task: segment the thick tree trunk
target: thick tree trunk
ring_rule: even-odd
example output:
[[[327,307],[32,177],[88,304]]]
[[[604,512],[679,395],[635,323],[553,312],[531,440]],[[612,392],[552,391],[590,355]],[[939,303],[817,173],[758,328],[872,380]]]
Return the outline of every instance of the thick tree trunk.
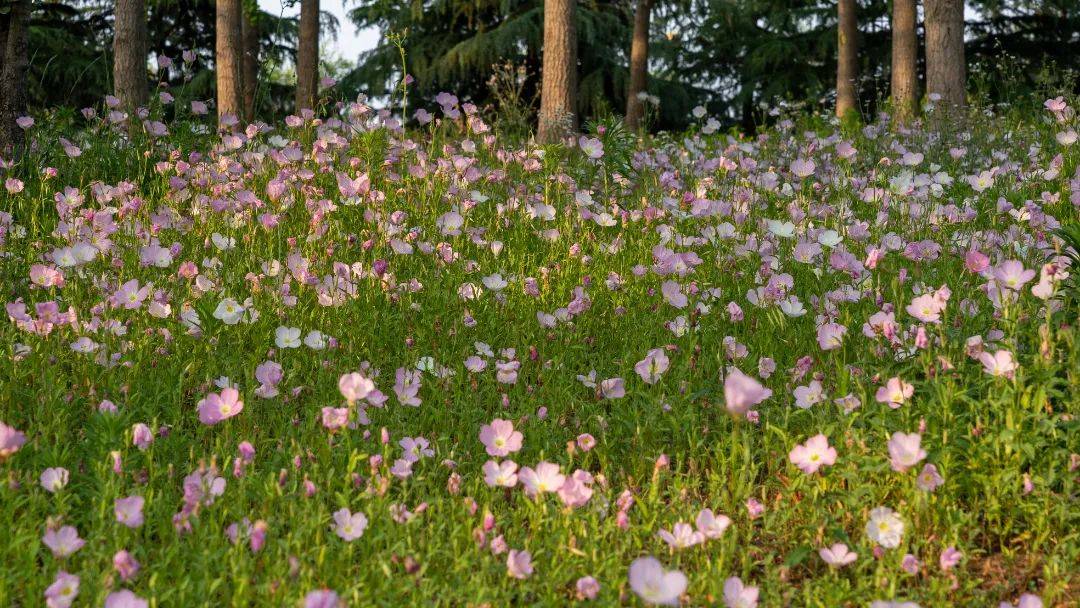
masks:
[[[937,94],[941,96],[940,105],[946,108],[962,107],[965,103],[964,11],[964,0],[925,0],[927,94]]]
[[[577,130],[577,42],[575,22],[576,0],[544,0],[544,43],[543,48],[541,105],[539,117],[538,140],[546,143],[557,142],[563,137]]]
[[[148,38],[145,0],[116,0],[115,6],[114,65],[114,95],[121,100],[122,106],[129,110],[146,105],[148,98],[147,67]]]
[[[842,117],[851,112],[857,112],[856,78],[858,69],[857,44],[858,31],[855,0],[838,0],[838,48],[836,89],[837,95],[835,112],[838,117]]]
[[[10,158],[23,140],[23,130],[14,122],[25,112],[26,98],[26,73],[28,65],[27,45],[28,23],[31,8],[29,0],[12,0],[9,12],[0,15],[0,85],[0,156]]]
[[[638,0],[636,6],[631,50],[629,76],[629,85],[625,118],[626,126],[630,129],[635,131],[639,128],[644,112],[644,104],[639,95],[647,90],[648,68],[648,56],[650,17],[652,5],[652,0]]]
[[[296,110],[314,108],[317,100],[319,48],[319,0],[301,0],[301,6],[297,60]]]
[[[241,61],[242,49],[241,26],[242,4],[240,0],[217,0],[216,15],[216,45],[215,60],[217,91],[217,107],[219,119],[228,113],[238,117],[242,115],[242,93],[243,87]]]
[[[917,14],[917,0],[893,0],[892,27],[892,47],[891,90],[894,113],[894,118],[898,124],[907,124],[914,116],[917,110],[919,94],[918,87],[918,44],[916,28]]]
[[[250,17],[247,11],[243,11],[241,33],[244,52],[242,63],[243,83],[243,95],[244,119],[250,123],[254,119],[259,67],[259,42],[260,32],[258,22]]]

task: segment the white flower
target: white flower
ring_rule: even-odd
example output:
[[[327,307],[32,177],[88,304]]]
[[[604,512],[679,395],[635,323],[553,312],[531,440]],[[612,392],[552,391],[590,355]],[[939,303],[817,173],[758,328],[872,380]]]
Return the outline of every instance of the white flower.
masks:
[[[692,115],[697,119],[704,118],[707,112],[704,106],[699,105],[694,107],[692,111]]]
[[[895,511],[887,507],[877,507],[870,512],[870,518],[866,526],[866,535],[874,542],[885,548],[895,548],[900,544],[904,528],[904,523]]]
[[[227,325],[235,325],[240,321],[246,309],[233,298],[224,298],[218,305],[213,313],[214,317],[220,320]]]
[[[234,248],[236,244],[236,239],[232,237],[227,237],[215,232],[212,234],[211,239],[215,246],[220,250],[225,251]]]
[[[839,244],[842,240],[842,238],[837,231],[829,229],[831,230],[826,230],[820,233],[817,238],[818,242],[823,246],[832,248]]]
[[[295,328],[280,326],[275,330],[275,342],[278,348],[298,348],[301,344],[301,329]]]
[[[780,220],[767,220],[768,231],[781,238],[792,238],[795,233],[795,225],[791,222],[784,222]]]
[[[326,336],[321,332],[317,330],[313,330],[306,335],[303,343],[313,350],[321,350],[327,347],[327,343]]]

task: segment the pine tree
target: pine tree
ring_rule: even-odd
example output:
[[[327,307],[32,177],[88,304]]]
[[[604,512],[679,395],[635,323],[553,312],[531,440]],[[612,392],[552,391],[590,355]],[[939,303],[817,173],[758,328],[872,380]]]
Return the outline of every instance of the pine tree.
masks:
[[[576,0],[544,0],[544,36],[541,104],[539,116],[538,139],[543,142],[554,142],[577,130],[577,36],[575,20]]]

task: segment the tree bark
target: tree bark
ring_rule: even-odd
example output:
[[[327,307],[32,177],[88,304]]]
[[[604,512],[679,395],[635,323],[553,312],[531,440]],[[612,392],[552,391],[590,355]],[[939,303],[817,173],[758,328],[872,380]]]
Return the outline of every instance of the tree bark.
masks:
[[[319,35],[319,0],[302,0],[301,5],[297,59],[296,111],[307,108],[311,109],[315,107],[318,87]]]
[[[836,88],[837,96],[835,112],[838,117],[843,117],[850,112],[857,112],[856,80],[858,68],[857,45],[858,29],[855,0],[838,0],[838,48]]]
[[[114,95],[121,100],[121,105],[129,111],[147,104],[148,98],[147,63],[148,42],[146,8],[145,0],[116,0],[115,6],[114,63]]]
[[[28,65],[27,45],[28,41],[28,22],[31,9],[30,0],[12,0],[8,14],[0,14],[0,95],[0,155],[13,155],[16,148],[23,142],[23,130],[14,122],[26,111],[26,73]]]
[[[964,13],[964,0],[925,0],[927,94],[937,94],[941,96],[939,104],[945,108],[953,108],[962,107],[965,103]]]
[[[217,92],[217,109],[219,119],[228,113],[240,117],[242,112],[242,91],[243,87],[241,61],[241,26],[242,4],[240,0],[217,0],[216,13],[216,43],[215,60]]]
[[[544,38],[542,66],[541,106],[539,116],[538,139],[545,143],[553,143],[577,130],[577,40],[575,22],[576,0],[544,0]]]
[[[241,34],[244,51],[242,66],[244,120],[249,122],[254,121],[259,67],[259,45],[260,31],[258,22],[249,15],[247,11],[244,10],[241,25]]]
[[[894,118],[898,124],[907,124],[914,116],[918,107],[919,90],[917,60],[918,62],[918,44],[916,28],[917,14],[917,0],[893,0],[892,25],[892,42],[891,87]]]
[[[633,131],[639,130],[644,113],[644,105],[643,100],[639,99],[639,94],[647,91],[649,34],[652,0],[638,0],[634,17],[634,24],[631,47],[629,75],[629,85],[625,118],[626,126]]]

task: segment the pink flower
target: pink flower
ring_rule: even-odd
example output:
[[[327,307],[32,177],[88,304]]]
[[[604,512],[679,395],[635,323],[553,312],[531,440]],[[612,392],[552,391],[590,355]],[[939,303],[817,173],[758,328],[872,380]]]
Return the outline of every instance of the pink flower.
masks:
[[[154,435],[151,429],[144,423],[136,423],[132,428],[132,442],[139,450],[144,451],[151,445],[154,439]]]
[[[665,571],[661,563],[656,558],[649,556],[636,559],[629,568],[629,583],[633,591],[647,604],[668,605],[677,605],[680,597],[687,587],[687,577],[679,570]]]
[[[523,440],[523,433],[514,430],[512,421],[497,418],[487,425],[482,426],[479,435],[480,440],[486,448],[486,452],[491,456],[502,457],[521,449]]]
[[[754,608],[757,606],[759,591],[757,587],[745,585],[738,577],[731,577],[725,580],[724,587],[724,603],[727,608]]]
[[[992,355],[987,352],[981,352],[978,356],[979,361],[983,364],[985,371],[992,376],[1003,376],[1008,378],[1012,378],[1018,365],[1015,361],[1011,352],[1007,350],[998,350]]]
[[[144,520],[143,515],[144,498],[137,495],[124,498],[119,498],[114,501],[114,509],[116,520],[120,523],[130,528],[137,528],[141,526]]]
[[[67,485],[69,478],[69,471],[63,467],[46,468],[40,476],[40,483],[43,488],[51,493],[55,493],[62,489]]]
[[[947,571],[949,570],[959,563],[963,556],[961,552],[954,547],[950,546],[941,553],[939,560],[939,564],[943,571]]]
[[[279,393],[277,386],[283,379],[283,370],[279,363],[269,360],[257,365],[255,372],[255,378],[261,384],[253,393],[258,397],[266,399],[277,396]]]
[[[531,554],[526,550],[519,551],[511,549],[508,554],[507,561],[507,572],[509,576],[519,579],[525,579],[533,574],[533,568],[531,560]]]
[[[70,574],[60,569],[55,577],[54,582],[47,587],[44,593],[45,599],[46,608],[68,608],[78,596],[79,592],[80,580],[79,576]]]
[[[1036,274],[1036,270],[1025,269],[1022,262],[1014,260],[1008,260],[1000,264],[994,268],[993,273],[994,278],[1002,285],[1009,289],[1018,290],[1026,283],[1033,279]]]
[[[228,387],[223,389],[220,394],[210,393],[203,399],[199,401],[198,406],[200,421],[207,425],[213,425],[237,415],[243,410],[244,403],[239,400],[239,394],[236,389]]]
[[[769,398],[772,394],[771,390],[763,386],[752,378],[746,375],[736,368],[731,368],[725,379],[724,388],[725,404],[728,411],[732,414],[738,416],[744,415],[749,409]]]
[[[329,407],[323,407],[321,411],[322,416],[321,418],[323,426],[331,431],[343,428],[348,425],[349,413],[350,411],[348,407],[339,408]]]
[[[938,472],[935,465],[927,463],[917,477],[916,482],[917,487],[924,491],[932,491],[944,483],[942,476]]]
[[[578,600],[594,600],[600,591],[600,585],[594,577],[590,576],[585,576],[578,579],[575,585]]]
[[[857,554],[849,550],[846,544],[842,543],[836,543],[830,547],[819,549],[819,556],[830,566],[838,569],[854,562],[857,558]]]
[[[310,592],[305,596],[304,603],[304,608],[340,608],[339,597],[333,590],[316,590]]]
[[[913,554],[908,553],[902,558],[901,567],[906,573],[913,575],[918,574],[921,564]]]
[[[812,160],[800,158],[798,158],[790,163],[790,171],[796,176],[800,178],[804,178],[813,174],[816,168],[815,164]]]
[[[965,266],[968,271],[977,274],[981,274],[989,268],[990,264],[990,258],[984,254],[975,250],[967,251],[965,258]]]
[[[421,373],[416,370],[407,370],[404,368],[398,368],[395,373],[395,384],[393,389],[398,400],[402,405],[414,407],[419,407],[423,402],[418,398],[418,394],[421,384]]]
[[[893,470],[899,472],[905,472],[927,457],[927,453],[921,448],[921,435],[917,433],[908,433],[896,432],[891,437],[888,443],[888,449],[890,457],[890,463]]]
[[[905,382],[900,377],[893,377],[888,380],[885,386],[879,387],[876,393],[875,397],[878,402],[885,403],[892,409],[896,409],[912,397],[914,390],[913,385]]]
[[[563,484],[566,478],[560,471],[559,465],[544,461],[538,463],[535,470],[528,467],[522,467],[517,477],[524,487],[527,496],[534,497],[546,492],[557,492]]]
[[[135,577],[141,567],[138,562],[127,550],[121,550],[114,554],[113,561],[113,566],[123,581],[128,581]]]
[[[847,331],[845,326],[835,323],[827,323],[818,327],[817,332],[817,340],[822,350],[831,350],[839,348],[843,342],[843,338]]]
[[[513,460],[507,460],[500,463],[493,460],[488,460],[483,466],[483,472],[485,476],[485,482],[488,486],[495,487],[514,487],[518,482],[518,477],[517,472],[518,466]]]
[[[691,525],[683,522],[680,522],[675,524],[671,532],[662,529],[657,532],[657,536],[666,543],[673,549],[684,549],[704,542],[705,538],[701,532],[695,531]]]
[[[55,558],[63,558],[73,554],[85,545],[85,541],[79,537],[77,529],[72,526],[64,526],[58,529],[48,529],[41,540],[52,552]]]
[[[624,381],[622,378],[611,378],[600,381],[599,388],[599,393],[603,398],[608,399],[622,398],[625,394]]]
[[[593,476],[586,471],[579,469],[572,475],[565,478],[563,483],[559,488],[557,493],[561,501],[567,506],[571,508],[578,508],[587,504],[593,494],[593,490],[591,486],[593,482]]]
[[[663,374],[669,367],[669,359],[661,348],[649,350],[644,359],[638,362],[635,366],[636,373],[648,384],[654,384],[660,380]]]
[[[25,434],[1,422],[0,423],[0,461],[12,455],[24,445],[26,440]]]
[[[353,513],[347,508],[342,508],[333,514],[334,523],[333,528],[336,534],[345,541],[350,542],[362,536],[368,524],[368,518],[361,512]]]
[[[358,401],[367,397],[375,388],[374,383],[370,380],[357,372],[353,372],[340,376],[338,385],[340,392],[350,405]]]
[[[594,448],[596,444],[596,440],[590,433],[583,433],[576,438],[577,447],[584,452],[587,452]]]
[[[944,304],[936,298],[934,293],[927,293],[916,298],[906,307],[906,311],[921,322],[928,323],[937,323],[944,308]]]
[[[708,539],[714,539],[719,538],[730,525],[732,523],[730,518],[722,514],[715,516],[711,509],[705,508],[700,511],[695,522],[698,532]]]
[[[821,467],[834,465],[838,454],[835,449],[829,446],[827,437],[823,434],[819,434],[807,440],[805,444],[795,446],[789,453],[789,460],[806,474],[810,475],[816,473]]]
[[[129,590],[121,589],[121,590],[111,593],[106,597],[103,608],[147,608],[148,604],[147,600],[141,598]]]
[[[689,301],[687,296],[682,291],[682,285],[675,281],[671,280],[667,280],[661,286],[661,293],[667,303],[676,308],[681,309],[686,307]]]

